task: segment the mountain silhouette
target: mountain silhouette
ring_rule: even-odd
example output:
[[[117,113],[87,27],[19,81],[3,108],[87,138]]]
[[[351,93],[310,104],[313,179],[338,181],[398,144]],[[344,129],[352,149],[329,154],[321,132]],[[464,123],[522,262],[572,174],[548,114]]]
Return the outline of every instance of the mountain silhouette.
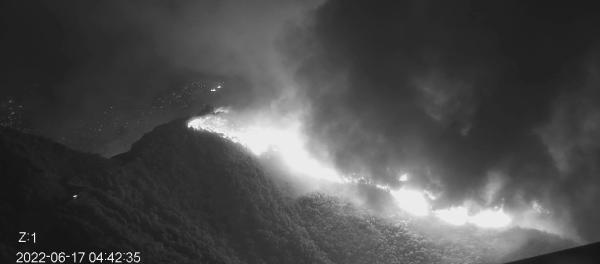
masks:
[[[2,263],[15,263],[17,252],[75,252],[139,252],[142,263],[419,263],[493,263],[502,259],[496,256],[490,257],[475,240],[470,244],[450,242],[416,231],[411,225],[378,217],[338,198],[316,193],[297,198],[288,197],[274,182],[259,160],[245,148],[216,134],[189,129],[184,118],[157,127],[133,144],[129,151],[111,158],[72,150],[51,140],[6,128],[0,128],[0,243],[0,259]],[[527,252],[519,252],[518,256],[531,256],[564,246],[564,241],[548,242],[549,235],[540,234],[530,245]],[[36,233],[36,241],[19,242],[20,232]]]
[[[243,148],[216,135],[187,129],[185,120],[177,120],[156,128],[134,144],[129,152],[110,159],[74,151],[45,139],[2,128],[0,133],[1,217],[2,240],[0,246],[3,257],[14,262],[15,251],[37,250],[62,251],[139,251],[145,263],[330,263],[325,255],[312,243],[306,231],[296,221],[297,216],[264,174],[256,160]],[[17,244],[19,231],[37,232],[37,243]]]

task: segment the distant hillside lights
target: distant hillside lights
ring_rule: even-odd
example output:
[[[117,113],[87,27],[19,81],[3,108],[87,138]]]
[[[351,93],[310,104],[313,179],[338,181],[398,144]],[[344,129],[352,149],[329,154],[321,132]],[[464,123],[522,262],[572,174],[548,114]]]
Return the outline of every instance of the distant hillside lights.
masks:
[[[321,161],[314,157],[305,147],[306,140],[301,130],[301,122],[297,119],[293,119],[282,122],[266,115],[249,117],[236,114],[226,108],[218,108],[213,113],[191,119],[187,124],[189,128],[211,132],[218,134],[249,149],[253,154],[260,156],[266,153],[276,153],[292,173],[305,175],[320,180],[337,183],[357,183],[356,177],[346,177],[340,174],[331,163]],[[399,188],[392,188],[389,186],[372,183],[366,182],[390,194],[399,208],[412,215],[422,217],[432,215],[449,224],[456,225],[472,224],[484,228],[499,228],[508,226],[512,221],[511,217],[504,212],[502,208],[484,209],[472,215],[468,213],[468,209],[464,206],[454,207],[438,210],[432,210],[430,203],[436,199],[425,190],[420,190],[403,186]],[[398,181],[404,184],[409,182],[410,178],[407,172],[398,176]],[[244,120],[243,124],[240,120]]]
[[[223,88],[223,84],[222,83],[218,83],[217,85],[212,88],[211,87],[209,91],[215,93],[213,92],[217,92],[219,89]]]

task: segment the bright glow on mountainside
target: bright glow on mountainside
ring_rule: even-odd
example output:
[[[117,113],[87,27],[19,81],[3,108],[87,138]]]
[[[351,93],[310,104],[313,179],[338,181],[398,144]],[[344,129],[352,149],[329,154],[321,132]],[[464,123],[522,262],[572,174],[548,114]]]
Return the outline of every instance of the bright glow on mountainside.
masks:
[[[434,214],[440,219],[447,223],[454,225],[463,225],[469,223],[484,228],[499,228],[507,226],[511,223],[512,220],[510,216],[505,213],[502,208],[486,209],[474,214],[469,214],[467,208],[463,206],[453,207],[434,211]]]
[[[424,193],[416,190],[412,190],[403,188],[396,190],[391,190],[390,193],[394,198],[397,205],[404,210],[409,213],[413,215],[420,216],[425,216],[429,214],[430,210],[430,206],[429,201],[426,197]]]
[[[329,181],[338,183],[345,182],[344,178],[339,175],[333,167],[319,161],[312,156],[305,147],[306,141],[300,132],[300,124],[297,120],[293,120],[284,124],[277,124],[267,119],[260,120],[255,125],[241,125],[232,120],[228,119],[230,112],[229,110],[220,108],[216,110],[217,114],[207,115],[193,119],[188,122],[188,127],[198,130],[203,130],[216,133],[222,136],[246,147],[255,155],[260,156],[271,151],[279,155],[282,160],[285,164],[292,172]]]
[[[311,154],[306,147],[307,140],[303,134],[300,119],[292,118],[285,122],[276,122],[264,116],[259,118],[251,117],[242,117],[235,115],[228,109],[218,108],[214,113],[194,118],[188,122],[188,127],[198,130],[202,130],[218,134],[249,149],[254,155],[261,156],[271,152],[278,155],[291,172],[335,183],[350,183],[355,182],[354,178],[341,175],[330,162],[320,161]],[[442,209],[433,211],[430,204],[432,199],[425,191],[407,187],[391,188],[386,185],[372,184],[377,188],[389,192],[398,207],[404,211],[414,216],[421,217],[432,215],[447,223],[454,225],[472,224],[484,228],[499,228],[509,226],[512,221],[511,217],[504,212],[502,208],[484,209],[474,214],[470,214],[465,206]],[[408,174],[402,174],[398,180],[403,183],[409,180]],[[236,120],[245,120],[240,123]]]

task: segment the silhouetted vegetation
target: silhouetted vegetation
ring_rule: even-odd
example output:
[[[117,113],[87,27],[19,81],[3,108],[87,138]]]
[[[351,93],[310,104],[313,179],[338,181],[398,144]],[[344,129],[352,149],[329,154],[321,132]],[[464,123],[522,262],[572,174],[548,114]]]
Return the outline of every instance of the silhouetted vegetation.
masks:
[[[409,225],[376,217],[336,198],[315,194],[293,200],[285,198],[265,174],[259,162],[242,147],[213,134],[192,131],[186,128],[183,119],[156,128],[133,145],[131,151],[110,159],[74,151],[52,141],[5,128],[0,129],[0,259],[13,263],[16,251],[141,251],[143,263],[483,263],[485,256],[479,251],[453,242],[436,243],[433,239],[411,229]],[[39,237],[38,243],[16,243],[18,231],[37,232]]]

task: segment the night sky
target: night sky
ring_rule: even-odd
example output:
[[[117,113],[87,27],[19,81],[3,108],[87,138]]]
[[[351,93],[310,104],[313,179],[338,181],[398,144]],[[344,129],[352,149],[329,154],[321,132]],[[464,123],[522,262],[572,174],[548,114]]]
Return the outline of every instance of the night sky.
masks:
[[[207,106],[229,105],[243,111],[267,106],[284,111],[299,110],[307,113],[306,128],[314,145],[328,149],[340,170],[360,173],[379,183],[396,183],[399,171],[411,173],[421,187],[439,192],[439,207],[459,203],[468,197],[487,205],[504,204],[509,208],[521,208],[535,201],[553,212],[549,217],[569,226],[586,241],[600,241],[600,209],[600,78],[600,17],[594,7],[583,2],[521,1],[370,1],[341,0],[315,1],[209,1],[22,1],[5,1],[1,4],[0,63],[0,124],[49,137],[75,148],[110,156],[126,150],[133,141],[156,125],[176,117],[193,115]]]

